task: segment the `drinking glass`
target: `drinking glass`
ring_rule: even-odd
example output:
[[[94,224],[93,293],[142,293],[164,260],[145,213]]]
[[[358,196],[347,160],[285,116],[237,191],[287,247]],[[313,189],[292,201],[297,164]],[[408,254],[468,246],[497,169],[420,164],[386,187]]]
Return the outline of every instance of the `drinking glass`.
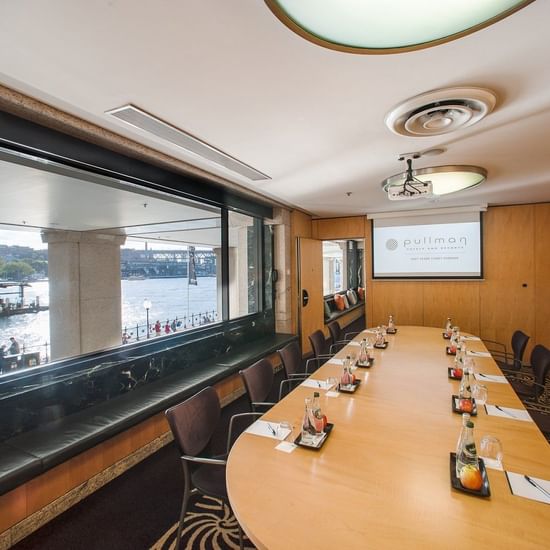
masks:
[[[292,433],[292,428],[293,430],[292,424],[288,421],[282,420],[284,421],[279,422],[277,429],[277,438],[282,441],[286,440]],[[285,433],[288,431],[289,429],[289,433]]]
[[[338,386],[339,382],[338,378],[336,377],[328,377],[326,383],[327,381],[327,391],[334,390]]]
[[[496,469],[502,469],[503,453],[503,449],[501,441],[494,436],[486,435],[481,438],[479,455],[488,467]]]
[[[486,386],[482,384],[476,383],[473,387],[472,396],[476,401],[478,405],[482,405],[486,403],[488,395],[488,391]]]

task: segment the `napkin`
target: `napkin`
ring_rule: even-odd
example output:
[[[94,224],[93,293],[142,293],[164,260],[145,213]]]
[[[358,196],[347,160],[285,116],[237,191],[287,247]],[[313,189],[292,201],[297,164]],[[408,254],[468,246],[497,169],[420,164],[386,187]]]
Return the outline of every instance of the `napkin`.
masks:
[[[326,364],[341,365],[343,365],[344,359],[332,358],[328,360]]]
[[[297,447],[298,446],[293,443],[287,442],[285,441],[280,442],[275,448],[277,450],[288,453],[292,453]]]
[[[314,388],[318,389],[322,389],[326,390],[330,388],[331,384],[327,383],[326,381],[311,379],[306,379],[299,385],[306,387]]]
[[[279,423],[273,422],[269,422],[261,420],[257,420],[250,426],[245,430],[245,433],[266,437],[278,440],[284,440],[291,433],[290,429],[279,430]]]
[[[550,481],[528,476],[531,481],[530,483],[524,475],[506,471],[506,475],[509,483],[512,494],[522,497],[538,501],[543,503],[550,504]]]
[[[481,382],[486,381],[484,382],[504,383],[504,384],[508,383],[508,382],[505,376],[495,375],[491,375],[479,373],[474,374],[475,378],[475,379]]]
[[[360,346],[360,342],[355,341],[351,341],[347,343],[347,345],[354,346]]]
[[[530,416],[526,410],[507,407],[502,407],[498,408],[494,405],[490,405],[486,404],[485,408],[488,415],[523,421],[532,422],[532,420]]]
[[[477,357],[491,357],[491,355],[489,352],[477,351],[471,350],[467,350],[467,355]]]
[[[339,392],[330,390],[332,391],[327,391],[325,394],[326,397],[339,397]]]

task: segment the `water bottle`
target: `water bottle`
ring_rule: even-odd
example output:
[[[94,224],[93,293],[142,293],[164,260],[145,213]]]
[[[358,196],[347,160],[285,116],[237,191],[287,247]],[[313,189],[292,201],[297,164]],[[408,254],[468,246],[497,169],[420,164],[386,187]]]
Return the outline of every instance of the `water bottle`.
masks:
[[[313,420],[313,400],[310,398],[305,398],[305,408],[303,420],[302,424],[301,439],[303,443],[308,444],[312,444],[315,436],[317,432]]]
[[[452,322],[450,317],[448,317],[446,322],[444,331],[446,335],[450,337],[452,332]]]
[[[360,365],[367,365],[369,361],[369,356],[367,344],[367,340],[363,339],[360,344],[359,361]]]
[[[464,468],[475,470],[479,473],[479,464],[473,431],[474,425],[470,418],[470,414],[463,414],[463,422],[461,432],[457,443],[456,456],[456,476],[462,481],[465,477]]]
[[[471,383],[470,374],[471,376],[470,368],[464,368],[459,390],[459,399],[472,399]]]
[[[312,418],[315,429],[317,434],[323,433],[324,425],[323,414],[321,410],[320,403],[320,396],[319,392],[314,392],[314,395],[311,408],[312,410]]]
[[[395,324],[393,318],[393,314],[392,316],[390,313],[388,322],[388,326],[387,328],[389,333],[391,333],[395,332]]]

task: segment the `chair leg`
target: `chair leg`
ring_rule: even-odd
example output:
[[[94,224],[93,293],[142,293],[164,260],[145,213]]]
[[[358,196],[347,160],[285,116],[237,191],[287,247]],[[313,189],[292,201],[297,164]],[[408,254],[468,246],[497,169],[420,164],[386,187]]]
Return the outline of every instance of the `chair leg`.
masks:
[[[190,497],[191,492],[195,492],[195,490],[191,491],[190,488],[190,477],[187,465],[183,462],[184,478],[184,491],[181,508],[178,527],[175,550],[179,550],[181,542],[181,536],[183,528],[183,524]]]
[[[239,541],[239,546],[240,550],[244,550],[243,534],[241,526],[238,523]]]

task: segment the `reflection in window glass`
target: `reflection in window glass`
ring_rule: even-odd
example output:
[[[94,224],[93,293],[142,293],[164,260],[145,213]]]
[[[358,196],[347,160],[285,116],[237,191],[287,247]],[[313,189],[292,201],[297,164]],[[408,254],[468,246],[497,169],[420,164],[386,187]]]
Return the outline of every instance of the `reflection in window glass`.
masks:
[[[260,311],[259,299],[261,295],[260,290],[261,284],[260,273],[261,226],[258,220],[250,216],[230,211],[228,216],[229,260],[229,301],[230,319],[239,317]]]

